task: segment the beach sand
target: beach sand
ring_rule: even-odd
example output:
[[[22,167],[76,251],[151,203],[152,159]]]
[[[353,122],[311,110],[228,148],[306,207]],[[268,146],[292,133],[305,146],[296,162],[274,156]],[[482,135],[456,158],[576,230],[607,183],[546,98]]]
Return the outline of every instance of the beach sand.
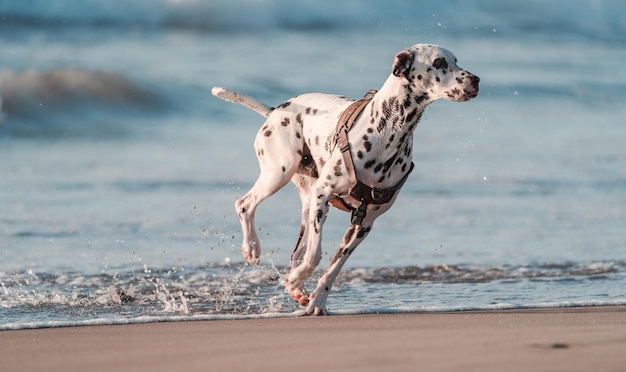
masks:
[[[0,332],[0,364],[3,371],[302,371],[626,371],[626,307],[622,306],[574,308],[403,314],[369,315],[177,322],[110,326],[94,326],[8,331]]]

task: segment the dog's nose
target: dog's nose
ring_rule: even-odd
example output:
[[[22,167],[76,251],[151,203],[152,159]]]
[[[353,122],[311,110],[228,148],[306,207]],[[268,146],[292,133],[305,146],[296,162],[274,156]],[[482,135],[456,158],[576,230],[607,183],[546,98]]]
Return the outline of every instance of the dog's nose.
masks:
[[[470,79],[472,87],[475,87],[473,88],[478,89],[480,78],[478,76],[474,75],[470,75]]]

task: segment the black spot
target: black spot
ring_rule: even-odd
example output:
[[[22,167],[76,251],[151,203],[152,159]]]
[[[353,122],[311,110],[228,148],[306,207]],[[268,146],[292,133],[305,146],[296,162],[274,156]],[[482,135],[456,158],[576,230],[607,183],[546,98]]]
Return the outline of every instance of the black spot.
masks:
[[[386,118],[382,117],[381,118],[378,124],[377,128],[378,132],[382,132],[382,131],[386,126],[387,122]]]
[[[283,173],[286,171],[286,167],[285,166],[281,166],[283,167],[281,168]]]
[[[398,153],[395,154],[384,162],[383,167],[383,173],[387,173],[392,165],[394,161],[398,155]]]
[[[422,80],[422,75],[420,74],[418,74],[417,77],[418,80]]]
[[[341,159],[339,159],[333,169],[335,173],[334,173],[336,177],[338,177],[342,176],[341,167],[342,162]]]
[[[365,141],[368,141],[369,139],[370,138],[366,135],[363,135],[362,139]]]
[[[296,122],[299,124],[303,124],[302,117],[301,113],[298,113],[296,117]]]
[[[399,147],[400,146],[406,143],[406,140],[408,133],[409,132],[405,133],[404,133],[400,139],[399,143]]]
[[[370,128],[367,129],[368,134],[369,133],[373,133],[374,131],[374,129],[370,127]]]
[[[433,67],[437,69],[446,69],[448,68],[448,64],[445,58],[441,57],[436,59],[433,61]]]
[[[323,216],[323,211],[320,209],[318,209],[316,214],[316,218],[317,222],[320,222]]]
[[[326,293],[327,292],[329,291],[329,287],[327,285],[325,288]]]
[[[298,132],[296,132],[296,136],[299,140],[301,138],[301,134]]]
[[[388,116],[398,111],[399,107],[399,103],[396,96],[391,96],[388,101],[389,105],[388,104],[387,114]]]
[[[383,163],[379,163],[379,165],[378,163],[374,169],[375,174],[376,173],[380,171],[382,169],[383,165]]]
[[[364,164],[364,168],[368,169],[372,167],[375,163],[376,161],[377,160],[373,159],[368,161]]]
[[[310,106],[309,108],[308,106],[305,111],[305,112],[307,115],[310,114],[311,110]]]
[[[264,132],[264,136],[269,137],[272,133],[272,131],[271,130],[267,130]]]
[[[371,151],[372,146],[371,142],[367,141],[365,142],[363,143],[365,144],[363,144],[366,151],[367,152]]]
[[[368,228],[364,228],[357,233],[357,238],[363,238],[366,234],[370,232],[371,228],[372,227],[366,227]]]
[[[288,107],[291,103],[290,101],[287,101],[283,103],[276,108],[280,108],[279,109]]]
[[[357,157],[360,159],[363,159],[363,153],[362,151],[358,151],[357,153]]]
[[[385,179],[385,175],[382,175],[379,179],[378,181],[379,183],[383,181]]]
[[[438,82],[440,82],[440,78],[437,76],[435,80]]]
[[[387,101],[383,101],[382,106],[383,115],[386,117],[389,117],[391,114],[391,108],[387,103]],[[390,99],[391,101],[391,98]]]
[[[281,123],[282,126],[287,126],[291,123],[290,122],[289,118],[284,118],[282,122]]]
[[[420,104],[426,100],[427,100],[429,96],[427,95],[429,94],[425,93],[420,96],[416,96],[415,98],[415,102],[419,105]]]

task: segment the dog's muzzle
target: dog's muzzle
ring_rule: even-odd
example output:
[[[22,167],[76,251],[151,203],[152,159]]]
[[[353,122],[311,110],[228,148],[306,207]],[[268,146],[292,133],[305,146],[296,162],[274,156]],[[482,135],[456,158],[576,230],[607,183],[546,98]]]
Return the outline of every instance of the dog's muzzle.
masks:
[[[469,79],[469,87],[466,87],[465,91],[465,95],[466,99],[467,100],[471,99],[477,96],[479,92],[479,85],[480,79],[477,75],[469,74],[467,78]]]

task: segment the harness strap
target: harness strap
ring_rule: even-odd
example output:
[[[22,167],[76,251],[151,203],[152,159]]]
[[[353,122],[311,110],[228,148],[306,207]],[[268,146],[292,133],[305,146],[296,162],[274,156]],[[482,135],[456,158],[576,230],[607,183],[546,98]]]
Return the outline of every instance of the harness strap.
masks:
[[[385,204],[391,201],[397,192],[403,185],[413,169],[414,165],[412,162],[409,170],[397,184],[389,188],[384,189],[372,187],[362,182],[357,178],[349,142],[348,138],[348,134],[357,118],[371,100],[376,92],[376,90],[369,90],[364,98],[353,103],[343,112],[338,121],[336,132],[336,143],[343,155],[344,162],[351,185],[348,195],[360,202],[356,207],[347,202],[342,195],[337,195],[337,197],[331,200],[332,205],[339,209],[352,212],[351,220],[353,224],[360,225],[366,215],[367,204]]]
[[[352,185],[356,181],[358,181],[354,167],[348,138],[348,134],[357,118],[371,100],[376,92],[376,90],[369,90],[364,98],[353,103],[343,112],[338,121],[336,132],[336,143],[343,155],[345,165],[347,170],[348,176],[351,180]]]

